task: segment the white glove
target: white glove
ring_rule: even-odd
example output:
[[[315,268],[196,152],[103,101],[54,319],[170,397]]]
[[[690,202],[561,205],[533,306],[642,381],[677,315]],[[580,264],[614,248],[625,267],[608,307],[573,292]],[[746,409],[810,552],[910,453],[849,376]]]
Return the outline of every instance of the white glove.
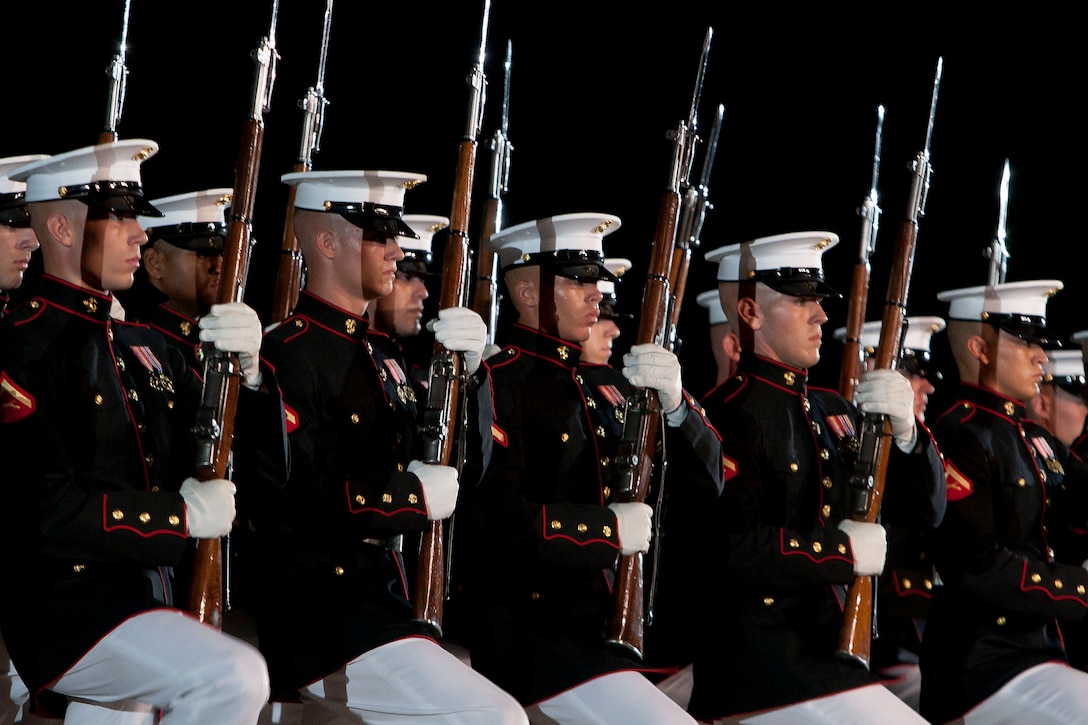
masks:
[[[615,513],[617,520],[617,527],[616,532],[620,545],[621,555],[631,555],[638,552],[647,552],[649,548],[651,535],[651,521],[653,510],[648,504],[637,502],[611,503],[608,508]]]
[[[191,538],[212,539],[224,536],[230,532],[236,512],[235,499],[236,485],[230,481],[223,479],[212,479],[202,482],[192,477],[184,479],[179,491],[185,502],[188,534]]]
[[[683,422],[687,409],[684,403],[682,392],[681,365],[675,354],[654,343],[646,343],[633,346],[623,357],[624,366],[621,372],[633,386],[651,388],[657,391],[662,409],[666,414],[669,425],[678,426]]]
[[[243,303],[214,304],[208,313],[199,319],[200,340],[212,343],[219,351],[237,353],[243,370],[245,384],[252,389],[260,388],[262,380],[259,363],[259,356],[262,334],[262,326],[257,314],[252,308]]]
[[[451,466],[428,464],[418,460],[414,460],[409,463],[407,471],[416,475],[419,479],[422,487],[429,521],[446,519],[454,512],[459,488],[457,470]]]
[[[884,569],[887,551],[887,534],[883,526],[879,524],[854,521],[850,519],[845,519],[839,523],[838,528],[848,534],[850,546],[854,557],[854,573],[859,576],[871,576],[881,574]]]
[[[428,329],[434,332],[436,341],[449,351],[463,353],[466,372],[469,376],[476,371],[480,364],[484,351],[487,332],[486,325],[478,313],[465,307],[454,307],[439,310],[437,318],[428,322]]]
[[[908,453],[912,451],[917,440],[917,428],[914,410],[914,393],[909,380],[898,371],[889,369],[881,369],[865,372],[855,388],[855,403],[862,412],[887,415],[890,422],[894,441],[901,450]]]

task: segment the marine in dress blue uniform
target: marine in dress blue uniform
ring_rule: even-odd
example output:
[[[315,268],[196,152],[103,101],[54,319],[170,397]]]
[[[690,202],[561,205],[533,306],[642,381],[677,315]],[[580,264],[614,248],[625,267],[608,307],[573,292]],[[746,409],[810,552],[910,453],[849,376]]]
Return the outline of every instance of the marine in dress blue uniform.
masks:
[[[504,347],[489,359],[493,379],[495,406],[493,457],[479,485],[463,492],[457,515],[471,621],[469,642],[473,666],[530,707],[531,716],[578,723],[588,716],[568,712],[565,697],[571,693],[600,719],[616,722],[691,722],[690,717],[635,671],[645,664],[605,644],[605,627],[613,599],[612,582],[628,523],[615,507],[645,505],[613,503],[618,467],[616,457],[624,422],[625,401],[632,391],[632,357],[625,357],[623,374],[611,366],[582,364],[579,342],[587,338],[600,302],[599,280],[616,281],[603,263],[602,238],[619,227],[620,219],[604,213],[567,214],[511,226],[489,240],[498,255],[508,295],[519,313]],[[713,501],[720,488],[720,441],[697,404],[680,386],[679,364],[675,362],[674,411],[664,436],[669,461],[667,486],[694,489]],[[523,294],[539,301],[538,314],[523,303]],[[649,517],[645,518],[645,548],[650,546]]]
[[[204,365],[198,322],[199,316],[206,313],[217,298],[218,284],[227,229],[227,215],[233,195],[232,188],[212,188],[151,200],[151,204],[163,213],[163,217],[139,217],[149,240],[143,249],[143,263],[135,278],[132,288],[119,294],[128,320],[145,324],[157,330],[182,351],[190,367],[202,374]]]
[[[718,554],[704,557],[718,611],[696,659],[690,710],[703,719],[791,705],[788,715],[795,722],[818,722],[831,711],[846,719],[871,717],[893,722],[919,722],[918,715],[884,688],[872,688],[881,678],[858,663],[836,656],[845,590],[855,576],[878,573],[884,564],[884,534],[877,523],[850,528],[851,478],[858,454],[859,409],[836,392],[808,386],[808,366],[819,361],[820,327],[826,320],[820,302],[838,294],[824,281],[820,257],[839,240],[830,232],[799,232],[763,238],[709,252],[706,259],[717,262],[721,304],[735,320],[743,351],[735,375],[702,398],[707,414],[721,434],[726,479],[713,540],[703,548]],[[874,371],[872,382],[858,382],[858,401],[866,400],[871,412],[895,413],[903,433],[895,433],[881,513],[884,522],[922,528],[933,527],[944,510],[944,478],[940,457],[925,425],[914,417],[910,384],[896,371]],[[820,713],[822,707],[843,708]]]
[[[367,309],[374,300],[391,291],[397,260],[403,255],[397,239],[416,234],[401,217],[405,192],[427,179],[421,174],[387,171],[331,171],[285,174],[283,181],[296,186],[294,225],[307,266],[307,282],[292,313],[264,335],[264,356],[277,373],[287,413],[292,465],[289,479],[281,494],[257,501],[252,511],[259,576],[255,606],[260,647],[268,661],[274,698],[300,690],[306,719],[322,716],[352,722],[386,713],[444,716],[446,722],[471,722],[470,717],[489,717],[493,723],[525,723],[525,713],[511,698],[438,645],[429,626],[411,619],[415,571],[406,571],[401,542],[452,513],[458,485],[455,468],[421,463],[422,442],[418,433],[424,402],[398,346],[388,335],[373,331]],[[467,385],[466,403],[490,433],[491,393],[485,366]],[[471,468],[482,469],[490,439],[468,429],[465,452]],[[478,365],[485,328],[478,315],[462,308],[450,308],[478,326]],[[456,349],[469,359],[476,341]],[[436,339],[443,343],[445,328],[436,324]]]
[[[935,591],[923,639],[921,712],[936,723],[968,714],[972,722],[1073,722],[1088,710],[1088,675],[1067,666],[1061,631],[1062,623],[1083,621],[1088,607],[1088,572],[1079,564],[1056,561],[1045,518],[1050,507],[1085,521],[1085,469],[1066,455],[1065,447],[1040,426],[1025,421],[1025,401],[1037,393],[1043,374],[1046,300],[1063,287],[1059,280],[1033,280],[946,291],[937,297],[950,303],[948,335],[960,376],[959,399],[937,419],[933,429],[946,460],[948,476],[948,511],[929,545],[942,583]]]
[[[143,197],[138,166],[158,150],[155,142],[135,139],[80,149],[21,166],[11,174],[27,182],[26,198],[36,231],[49,230],[49,241],[43,251],[44,273],[37,293],[0,322],[0,445],[8,463],[0,505],[12,518],[3,531],[3,579],[23,582],[20,595],[0,602],[0,625],[14,661],[35,699],[50,689],[93,702],[136,701],[190,718],[211,717],[205,708],[224,710],[223,723],[255,718],[268,695],[266,668],[256,649],[204,625],[176,609],[173,569],[182,563],[196,536],[213,539],[227,528],[233,515],[233,483],[220,480],[198,482],[192,477],[197,456],[192,428],[201,396],[200,380],[158,332],[111,318],[112,290],[131,284],[131,253],[141,232],[134,215],[157,212]],[[260,463],[285,474],[284,454],[282,412],[278,397],[249,389],[261,385],[255,350],[250,350],[239,403],[235,447],[240,462],[257,466],[257,443],[269,458]],[[89,704],[68,707],[68,721],[79,722]],[[87,207],[86,235],[76,236],[82,205]],[[209,339],[227,349],[223,330],[208,330]],[[253,312],[246,320],[259,342],[260,325]],[[148,653],[137,661],[127,653],[145,645]],[[119,264],[118,243],[127,244],[125,264]]]

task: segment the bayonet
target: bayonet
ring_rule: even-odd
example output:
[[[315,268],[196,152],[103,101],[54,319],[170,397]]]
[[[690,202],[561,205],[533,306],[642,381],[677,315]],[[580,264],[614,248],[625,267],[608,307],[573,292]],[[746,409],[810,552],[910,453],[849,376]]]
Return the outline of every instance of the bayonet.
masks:
[[[319,152],[326,107],[329,102],[325,97],[324,81],[331,26],[333,0],[327,0],[324,20],[322,40],[316,84],[308,88],[304,97],[299,101],[298,106],[304,113],[304,123],[298,162],[308,170],[311,166],[313,154]]]
[[[495,131],[491,140],[490,149],[492,153],[489,195],[491,199],[500,199],[508,190],[508,185],[510,166],[510,157],[513,147],[510,143],[508,137],[510,86],[510,76],[512,64],[512,44],[508,39],[504,71],[503,94],[500,128]],[[498,225],[491,233],[500,231]]]
[[[995,238],[985,254],[989,259],[989,268],[988,285],[1004,284],[1006,280],[1007,266],[1010,255],[1007,246],[1006,236],[1007,216],[1011,175],[1009,161],[1006,157],[999,189],[999,212],[997,228]]]
[[[668,133],[668,138],[673,141],[675,152],[670,183],[670,188],[679,190],[681,186],[687,185],[694,158],[694,151],[697,139],[697,115],[709,57],[709,52],[713,35],[713,28],[709,26],[705,36],[700,58],[692,101],[686,122],[680,122],[677,127]]]
[[[486,78],[484,70],[490,8],[491,0],[485,0],[481,25],[481,41],[477,60],[466,81],[471,90],[471,95],[466,126],[466,138],[475,141],[479,134],[482,126],[486,94]]]
[[[934,124],[939,88],[943,66],[943,57],[938,57],[932,93],[931,104],[924,146],[915,159],[912,165],[918,183],[912,185],[911,195],[907,218],[915,223],[924,215],[930,184],[932,169],[930,162],[930,147]]]
[[[253,99],[253,107],[250,114],[250,119],[261,119],[264,113],[270,111],[270,103],[277,70],[278,61],[280,57],[276,48],[276,29],[279,0],[274,0],[273,4],[269,31],[267,35],[261,38],[258,47],[253,50],[251,55],[257,66],[257,71],[254,82]]]
[[[125,0],[123,14],[122,28],[119,47],[106,71],[110,80],[109,99],[105,128],[100,137],[100,142],[109,142],[117,139],[117,129],[122,113],[126,94],[128,71],[126,64],[127,48],[127,38],[129,23],[131,0]]]
[[[882,126],[884,121],[885,109],[883,105],[879,105],[877,111],[877,122],[871,186],[868,194],[858,212],[864,221],[862,234],[860,259],[868,260],[875,248],[881,210],[878,203],[878,185],[882,136]]]

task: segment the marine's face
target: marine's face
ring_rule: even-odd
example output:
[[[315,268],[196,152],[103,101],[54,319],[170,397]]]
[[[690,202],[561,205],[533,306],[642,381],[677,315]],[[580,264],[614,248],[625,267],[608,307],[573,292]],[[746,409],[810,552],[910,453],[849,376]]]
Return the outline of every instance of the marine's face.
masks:
[[[346,283],[349,290],[358,290],[368,303],[392,293],[397,270],[397,262],[403,258],[403,253],[395,236],[365,230],[352,226],[351,237],[343,241],[350,252],[359,254],[357,264],[351,264],[350,257],[344,260],[343,274],[347,275]]]
[[[424,302],[429,296],[424,277],[419,274],[398,270],[394,280],[392,291],[388,296],[380,298],[376,304],[376,319],[381,330],[401,338],[411,337],[419,334],[422,328],[421,323],[424,306]]]
[[[598,322],[591,327],[590,336],[582,345],[581,360],[589,363],[600,364],[608,364],[613,352],[613,341],[620,336],[620,329],[613,318],[600,318]]]
[[[40,246],[33,229],[29,227],[13,227],[0,223],[0,290],[12,290],[19,287],[23,279],[24,274],[29,265],[32,253]]]
[[[595,279],[583,282],[565,277],[555,276],[553,282],[557,326],[559,338],[580,344],[589,338],[591,329],[599,320],[599,303],[602,296]]]
[[[1040,384],[1044,376],[1043,365],[1049,360],[1039,343],[1026,341],[1000,329],[996,339],[996,349],[992,351],[993,361],[992,365],[993,387],[997,392],[1018,401],[1026,401],[1040,393]]]
[[[88,215],[84,229],[81,253],[81,277],[84,284],[93,289],[104,291],[126,290],[132,286],[135,272],[140,265],[141,253],[140,248],[147,240],[146,234],[133,213],[105,212],[93,212]]]
[[[822,342],[822,326],[828,319],[822,307],[821,298],[786,295],[761,285],[757,289],[761,321],[759,329],[754,331],[754,352],[790,366],[802,369],[811,367],[819,361]]]
[[[166,305],[184,314],[195,317],[205,314],[217,300],[223,259],[221,254],[205,254],[177,247],[165,241],[157,241],[153,247],[144,251],[144,260],[150,279],[169,299]]]

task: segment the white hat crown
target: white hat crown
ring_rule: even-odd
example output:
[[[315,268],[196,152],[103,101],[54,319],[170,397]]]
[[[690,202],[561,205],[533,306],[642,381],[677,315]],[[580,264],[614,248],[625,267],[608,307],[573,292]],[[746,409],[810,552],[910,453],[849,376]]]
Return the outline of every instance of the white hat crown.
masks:
[[[71,189],[101,182],[116,182],[140,185],[141,181],[140,169],[143,162],[157,153],[159,149],[157,142],[146,139],[127,139],[86,147],[40,159],[10,170],[9,179],[26,182],[26,201],[31,202],[63,199],[67,197]]]
[[[402,237],[397,240],[401,248],[407,250],[414,250],[427,253],[432,252],[432,243],[434,235],[450,226],[450,218],[443,216],[419,214],[406,214],[402,218],[420,238],[414,239],[410,237]]]
[[[719,292],[716,288],[699,294],[696,299],[697,303],[708,310],[709,316],[709,324],[712,325],[728,323],[728,318],[721,305]]]
[[[149,203],[163,213],[163,217],[137,217],[144,228],[175,226],[183,224],[223,224],[227,223],[226,212],[232,202],[233,188],[221,187],[185,193],[153,200]]]

